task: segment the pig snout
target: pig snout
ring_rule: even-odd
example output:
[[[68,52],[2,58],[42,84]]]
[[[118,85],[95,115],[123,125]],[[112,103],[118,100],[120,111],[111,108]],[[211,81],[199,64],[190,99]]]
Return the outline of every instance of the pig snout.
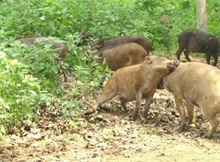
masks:
[[[176,60],[172,63],[174,63],[176,67],[178,67],[180,63],[180,61],[178,60]]]
[[[179,66],[180,62],[179,60],[174,60],[176,61],[169,62],[167,65],[168,68],[172,71],[174,71],[176,68],[177,67]]]

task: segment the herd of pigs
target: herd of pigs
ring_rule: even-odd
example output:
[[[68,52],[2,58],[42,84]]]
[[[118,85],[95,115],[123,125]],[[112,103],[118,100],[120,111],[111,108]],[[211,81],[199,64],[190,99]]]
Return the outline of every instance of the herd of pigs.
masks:
[[[205,118],[211,125],[210,129],[206,136],[207,138],[211,138],[218,128],[219,122],[217,115],[220,111],[220,70],[216,66],[218,62],[218,56],[220,56],[220,42],[218,38],[214,36],[196,29],[189,29],[180,33],[178,37],[179,48],[176,53],[177,60],[169,60],[165,58],[153,55],[153,47],[151,41],[145,37],[137,34],[127,36],[112,38],[106,38],[94,41],[91,45],[91,49],[96,51],[93,54],[99,56],[98,62],[102,62],[105,60],[109,68],[114,71],[113,75],[109,78],[103,89],[102,93],[99,97],[97,103],[94,105],[93,112],[98,113],[99,107],[117,95],[119,96],[123,110],[127,112],[126,102],[136,100],[136,107],[133,116],[133,120],[137,119],[139,110],[141,106],[141,100],[145,98],[145,108],[143,114],[144,119],[146,120],[152,99],[156,89],[166,89],[174,95],[175,102],[179,112],[181,122],[180,131],[185,131],[194,121],[194,108],[195,106],[200,108]],[[52,47],[57,50],[59,60],[63,61],[67,55],[68,50],[66,46],[63,42],[55,42]],[[207,64],[198,62],[191,62],[191,61],[188,55],[190,52],[205,53],[206,60]],[[31,36],[18,38],[21,42],[30,45],[36,45],[38,37],[32,37]],[[184,50],[185,59],[190,62],[183,63],[179,61],[180,55]],[[215,61],[210,66],[211,55]],[[187,119],[185,112],[185,106],[187,111]]]

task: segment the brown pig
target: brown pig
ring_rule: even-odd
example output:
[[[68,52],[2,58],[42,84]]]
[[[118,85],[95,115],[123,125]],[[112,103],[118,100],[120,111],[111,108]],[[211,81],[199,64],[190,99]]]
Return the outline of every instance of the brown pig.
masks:
[[[38,41],[42,41],[43,44],[52,44],[52,48],[55,49],[58,55],[58,60],[62,61],[66,58],[68,50],[67,46],[61,41],[54,40],[53,38],[49,37],[44,37],[38,36],[40,37],[32,36],[24,36],[26,37],[21,37],[16,39],[18,40],[22,43],[29,45],[37,45],[38,43]]]
[[[180,114],[181,124],[180,131],[184,131],[193,121],[194,115],[194,105],[200,108],[205,118],[211,124],[211,128],[206,136],[207,138],[211,138],[216,131],[219,124],[219,120],[217,119],[216,114],[220,112],[220,70],[215,67],[203,63],[195,62],[191,62],[187,63],[181,63],[177,69],[173,72],[163,78],[161,82],[162,87],[173,93],[178,110]],[[185,99],[188,112],[188,123],[187,125],[184,109],[183,99],[184,101]]]
[[[135,43],[126,43],[104,51],[98,56],[102,57],[97,61],[103,62],[104,58],[109,68],[114,71],[120,68],[133,65],[138,64],[143,62],[145,57],[146,57],[147,53],[143,47]]]
[[[156,56],[146,56],[145,60],[140,64],[126,67],[119,69],[111,76],[106,84],[103,89],[102,95],[99,98],[97,102],[94,107],[95,112],[100,105],[108,101],[117,95],[120,97],[121,104],[124,110],[127,111],[126,102],[136,100],[136,108],[133,115],[133,120],[137,119],[138,112],[141,106],[141,102],[142,98],[146,98],[145,104],[145,108],[143,116],[146,119],[150,104],[157,86],[157,85],[162,78],[163,77],[175,69],[178,65],[180,61],[171,61],[165,58],[160,57]]]
[[[153,46],[150,40],[147,38],[143,36],[137,34],[133,34],[133,35],[119,37],[111,38],[106,38],[94,41],[91,45],[92,50],[96,50],[98,51],[94,54],[98,54],[107,49],[109,49],[122,44],[129,43],[136,43],[143,47],[146,51],[148,56],[151,51],[153,55]]]

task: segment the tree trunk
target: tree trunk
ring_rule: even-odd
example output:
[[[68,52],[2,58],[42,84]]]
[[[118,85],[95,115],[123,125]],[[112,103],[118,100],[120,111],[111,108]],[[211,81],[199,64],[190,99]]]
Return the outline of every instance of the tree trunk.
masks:
[[[206,4],[206,0],[196,0],[196,4],[197,16],[197,29],[199,29],[203,31],[207,32],[207,13]]]

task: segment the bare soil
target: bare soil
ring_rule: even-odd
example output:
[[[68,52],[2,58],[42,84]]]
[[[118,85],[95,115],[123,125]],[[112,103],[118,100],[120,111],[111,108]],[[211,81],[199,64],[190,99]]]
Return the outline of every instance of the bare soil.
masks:
[[[217,131],[212,139],[208,139],[204,138],[204,134],[209,130],[209,125],[198,108],[196,111],[196,124],[191,126],[187,132],[179,132],[179,115],[176,109],[172,94],[164,90],[157,90],[149,112],[147,122],[144,124],[140,118],[135,123],[131,119],[135,102],[127,103],[131,111],[127,114],[120,110],[120,101],[116,98],[105,104],[99,113],[95,116],[89,117],[83,115],[87,108],[80,110],[70,118],[53,114],[43,110],[38,114],[43,118],[38,122],[24,121],[22,128],[17,130],[12,134],[4,137],[0,139],[0,162],[46,162],[50,161],[63,162],[148,162],[171,162],[175,161],[182,162],[206,162],[210,161],[215,162],[220,161],[220,157],[219,153],[220,147],[220,130]],[[93,105],[93,101],[88,96],[83,99]]]

